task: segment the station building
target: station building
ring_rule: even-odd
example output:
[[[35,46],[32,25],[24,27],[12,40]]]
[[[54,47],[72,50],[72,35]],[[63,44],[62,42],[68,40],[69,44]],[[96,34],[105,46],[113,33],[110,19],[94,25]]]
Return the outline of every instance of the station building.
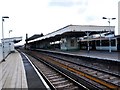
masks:
[[[87,25],[68,25],[55,31],[41,37],[33,38],[26,38],[26,43],[25,45],[27,49],[45,49],[54,49],[65,50],[86,49],[89,51],[90,49],[97,50],[109,50],[110,53],[112,49],[114,51],[120,50],[120,0],[118,3],[118,35],[115,36],[115,26],[105,26]]]
[[[78,43],[86,39],[87,44],[85,45],[86,49],[91,49],[90,45],[92,46],[92,49],[96,49],[94,48],[96,44],[93,40],[91,43],[90,42],[92,39],[97,37],[97,35],[102,37],[105,36],[106,32],[108,35],[109,33],[113,36],[110,37],[114,37],[115,26],[104,26],[88,25],[68,25],[64,27],[57,30],[53,32],[43,36],[35,39],[33,40],[28,40],[27,47],[28,48],[37,48],[52,49],[50,48],[55,49],[65,50],[70,50],[81,49],[81,43]]]
[[[3,57],[3,52],[4,52],[4,55],[6,57],[9,53],[11,53],[11,52],[15,52],[15,48],[14,45],[16,43],[20,42],[22,40],[22,37],[5,38],[4,40],[2,38],[1,41],[2,43],[0,44],[0,62],[2,60]],[[3,41],[4,41],[4,44],[3,44]],[[3,49],[3,47],[5,48]],[[4,46],[3,45],[4,45]],[[3,51],[4,50],[4,51]]]

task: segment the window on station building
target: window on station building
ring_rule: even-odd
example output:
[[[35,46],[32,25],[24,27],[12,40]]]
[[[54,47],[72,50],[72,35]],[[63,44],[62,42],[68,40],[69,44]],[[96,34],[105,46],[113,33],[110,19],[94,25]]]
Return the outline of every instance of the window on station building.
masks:
[[[109,40],[101,40],[101,46],[109,46]],[[116,42],[115,44],[115,39],[111,39],[111,46],[115,46]],[[100,46],[100,40],[97,40],[96,42],[96,46]]]
[[[79,44],[82,46],[87,46],[87,43],[88,42],[84,41]]]
[[[111,42],[111,46],[116,46],[116,43],[115,39],[112,39]]]
[[[96,46],[100,46],[100,41],[98,39],[96,42]]]
[[[109,46],[109,40],[102,40],[101,42],[102,46]]]
[[[120,38],[117,38],[117,49],[120,50]]]
[[[109,40],[103,40],[102,41],[102,46],[109,46]],[[110,42],[111,40],[111,46],[115,46],[115,39],[111,39]]]
[[[71,39],[70,43],[71,47],[74,47],[74,39]]]
[[[120,38],[117,39],[117,44],[120,45]]]

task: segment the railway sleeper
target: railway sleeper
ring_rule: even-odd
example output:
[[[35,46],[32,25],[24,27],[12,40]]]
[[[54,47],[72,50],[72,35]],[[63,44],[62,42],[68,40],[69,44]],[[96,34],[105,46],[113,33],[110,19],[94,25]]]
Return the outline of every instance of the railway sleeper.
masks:
[[[54,85],[63,83],[70,82],[67,80],[63,80],[65,81],[60,81],[56,82],[58,81],[52,83],[54,84]]]
[[[49,80],[52,82],[61,81],[59,80],[64,80],[66,79],[62,77],[60,78],[53,79]]]
[[[113,80],[117,77],[110,76],[112,77],[109,77],[109,79]]]
[[[56,74],[55,72],[45,72],[43,71],[46,76]]]
[[[92,71],[94,72],[89,72],[89,74],[97,76],[96,75],[97,71]]]
[[[58,90],[79,90],[79,87],[75,86],[71,83],[68,83],[70,84],[64,85],[57,87]]]
[[[109,79],[110,75],[102,75],[98,78],[105,79]]]
[[[117,80],[115,77],[114,79],[110,79],[109,82],[113,82]]]
[[[69,87],[70,89],[70,86],[73,86],[73,83],[69,83],[67,84],[60,84],[57,86],[54,87],[59,88],[63,88],[67,87],[68,88]]]
[[[60,75],[57,73],[56,73],[54,74],[47,75],[48,77]]]
[[[63,76],[58,75],[60,76],[50,76],[52,77],[48,76],[50,77],[46,76],[50,79],[62,78],[61,77]]]
[[[46,70],[47,69],[41,70],[49,74],[51,74],[55,73],[53,70],[49,69]]]
[[[70,83],[72,83],[72,82],[64,80],[59,82],[62,82],[58,84],[54,84],[55,86],[66,85]]]
[[[69,87],[57,88],[57,90],[81,90],[76,86],[72,87],[70,87],[69,89]]]
[[[120,86],[120,80],[117,80],[113,82],[111,82]]]
[[[69,89],[67,90],[79,90],[79,88],[77,86],[75,87],[76,86],[72,87]]]

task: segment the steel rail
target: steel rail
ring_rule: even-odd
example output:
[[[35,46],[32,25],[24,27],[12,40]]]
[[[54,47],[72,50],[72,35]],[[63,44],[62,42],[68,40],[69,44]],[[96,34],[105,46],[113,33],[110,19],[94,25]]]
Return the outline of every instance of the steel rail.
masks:
[[[35,56],[33,55],[28,54],[31,56],[43,63],[53,69],[61,74],[63,74],[61,75],[67,78],[71,81],[76,84],[80,87],[81,87],[82,90],[89,90],[89,89],[77,82],[63,73],[55,68],[49,64],[42,60],[41,60]],[[51,83],[49,79],[47,79],[46,75],[43,73],[37,65],[34,64],[36,63],[33,63],[40,73],[41,73],[45,80],[47,80],[47,81],[50,85],[51,88],[55,90],[57,90],[53,84]]]
[[[107,87],[110,89],[112,89],[119,90],[120,88],[120,87],[111,83],[105,81],[101,79],[97,78],[93,76],[83,72],[70,67],[59,62],[55,61],[54,60],[52,57],[48,57],[48,56],[43,57],[43,54],[41,58],[48,61],[53,63],[68,70],[75,73],[87,78],[98,83]]]

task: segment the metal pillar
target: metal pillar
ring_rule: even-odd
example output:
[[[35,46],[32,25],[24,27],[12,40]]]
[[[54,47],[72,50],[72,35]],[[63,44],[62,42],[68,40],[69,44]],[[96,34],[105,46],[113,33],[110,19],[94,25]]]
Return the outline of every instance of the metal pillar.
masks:
[[[111,34],[110,24],[110,20],[115,20],[117,18],[108,18],[104,17],[101,19],[108,19],[109,26],[110,34]],[[109,37],[109,52],[111,52],[111,37]]]
[[[100,33],[100,51],[101,49],[102,44],[101,37],[101,31]]]
[[[4,30],[3,26],[4,18],[10,18],[7,16],[3,16],[2,19],[2,46],[3,56],[3,60],[1,61],[5,61],[5,57],[4,44]]]
[[[1,61],[5,61],[5,57],[4,46],[4,32],[3,28],[4,30],[3,25],[4,19],[2,17],[2,48],[3,60]]]
[[[86,32],[87,36],[87,47],[88,53],[90,51],[90,47],[89,43],[90,39],[89,41],[90,37],[89,39],[90,32]]]
[[[111,52],[111,37],[109,35],[109,52]],[[111,35],[110,23],[110,18],[108,18],[109,27],[110,33]]]
[[[11,52],[10,47],[11,43],[10,42],[10,34],[12,31],[13,30],[9,30],[9,54]]]

